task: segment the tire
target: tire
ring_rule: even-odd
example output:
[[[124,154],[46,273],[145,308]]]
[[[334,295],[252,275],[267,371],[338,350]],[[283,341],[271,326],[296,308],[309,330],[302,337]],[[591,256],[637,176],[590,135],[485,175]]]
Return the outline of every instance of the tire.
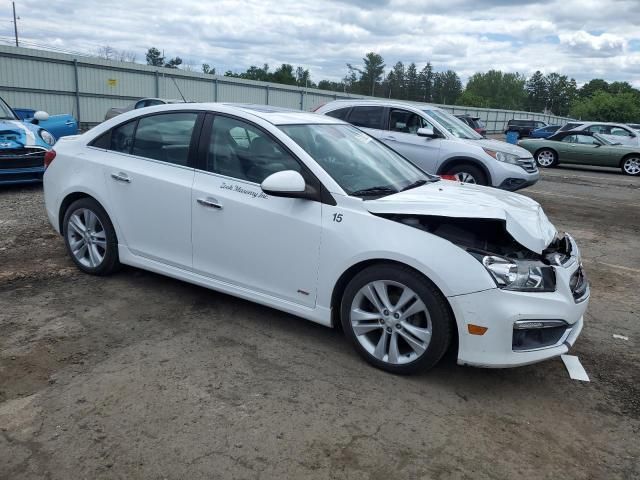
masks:
[[[118,253],[118,243],[114,228],[106,212],[98,202],[91,198],[85,197],[72,203],[65,212],[63,222],[63,235],[68,254],[79,269],[88,274],[103,276],[111,274],[120,268]]]
[[[536,164],[541,168],[550,168],[555,167],[558,163],[558,156],[556,152],[548,148],[544,148],[536,152],[535,157]]]
[[[453,175],[460,181],[464,183],[476,184],[486,186],[488,185],[488,179],[484,172],[478,167],[474,165],[465,163],[461,164],[457,164],[447,170],[446,175]]]
[[[632,176],[640,176],[640,155],[629,155],[623,159],[621,165],[621,169],[624,174]]]
[[[342,297],[340,309],[341,324],[346,335],[360,355],[373,366],[395,374],[407,374],[420,370],[426,371],[438,363],[450,345],[454,320],[444,297],[432,282],[410,268],[388,264],[379,264],[367,268],[356,275],[348,284]]]

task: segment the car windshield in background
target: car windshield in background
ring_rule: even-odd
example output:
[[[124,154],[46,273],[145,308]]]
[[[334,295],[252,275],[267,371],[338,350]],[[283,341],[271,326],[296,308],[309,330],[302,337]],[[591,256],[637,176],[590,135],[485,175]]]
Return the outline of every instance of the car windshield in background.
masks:
[[[15,120],[16,118],[13,113],[9,106],[0,98],[0,119],[4,119]]]
[[[438,181],[438,177],[427,174],[393,151],[365,133],[349,125],[313,124],[279,125],[281,130],[291,138],[302,148],[350,195],[366,198],[385,196],[418,186],[431,181]]]
[[[446,112],[437,110],[424,110],[424,113],[432,119],[439,123],[439,124],[453,135],[459,138],[466,139],[482,139],[483,137],[476,132],[461,120]]]
[[[615,140],[615,135],[613,139],[612,136],[607,136],[600,134],[596,133],[592,135],[595,138],[605,145],[620,145],[620,142],[619,142]]]

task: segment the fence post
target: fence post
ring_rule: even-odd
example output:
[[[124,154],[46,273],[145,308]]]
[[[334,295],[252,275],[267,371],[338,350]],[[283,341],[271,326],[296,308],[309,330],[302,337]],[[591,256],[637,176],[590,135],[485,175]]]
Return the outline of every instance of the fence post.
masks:
[[[269,92],[270,90],[269,85],[266,85],[265,90],[265,104],[268,105],[269,105]]]
[[[155,97],[158,98],[160,97],[159,86],[159,72],[157,69],[155,72]]]
[[[218,80],[216,77],[214,80],[214,102],[218,102]]]
[[[76,102],[77,120],[79,126],[81,120],[80,103],[79,86],[78,63],[76,58],[73,61],[74,68],[75,88],[75,98]]]
[[[300,110],[304,110],[304,92],[305,91],[301,90],[300,95]]]

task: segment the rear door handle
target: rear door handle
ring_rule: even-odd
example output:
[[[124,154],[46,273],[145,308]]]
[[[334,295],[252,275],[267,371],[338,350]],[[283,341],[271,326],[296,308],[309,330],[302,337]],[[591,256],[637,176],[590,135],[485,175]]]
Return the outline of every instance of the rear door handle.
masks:
[[[207,198],[201,198],[197,199],[197,202],[201,205],[210,208],[218,209],[219,210],[223,208],[223,206],[217,202],[217,200],[213,198],[209,197]]]
[[[125,183],[131,183],[131,179],[124,173],[122,172],[118,172],[120,173],[111,173],[111,176],[114,180]]]

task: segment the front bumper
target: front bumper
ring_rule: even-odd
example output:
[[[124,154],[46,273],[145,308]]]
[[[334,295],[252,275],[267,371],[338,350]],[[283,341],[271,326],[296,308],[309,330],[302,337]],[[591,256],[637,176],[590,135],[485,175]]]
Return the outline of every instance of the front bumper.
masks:
[[[527,171],[522,166],[497,161],[492,159],[491,168],[492,185],[501,189],[512,191],[518,190],[535,184],[540,179],[540,173],[534,163],[531,171]],[[530,166],[526,168],[532,168]]]
[[[458,364],[485,367],[513,367],[535,363],[564,354],[572,347],[583,328],[583,317],[587,308],[590,294],[588,288],[577,300],[571,290],[570,283],[572,275],[581,268],[579,257],[575,256],[564,266],[555,267],[556,275],[556,291],[540,293],[519,292],[504,290],[497,288],[448,298],[457,321],[459,337]],[[524,349],[518,345],[516,337],[521,331],[514,336],[514,327],[518,321],[542,322],[546,320],[562,320],[566,325],[566,329],[552,345]],[[483,335],[474,335],[469,332],[469,325],[479,325],[487,329]]]
[[[0,169],[0,185],[5,184],[37,183],[42,182],[43,175],[45,170],[44,166],[40,167],[21,168],[7,169]]]

